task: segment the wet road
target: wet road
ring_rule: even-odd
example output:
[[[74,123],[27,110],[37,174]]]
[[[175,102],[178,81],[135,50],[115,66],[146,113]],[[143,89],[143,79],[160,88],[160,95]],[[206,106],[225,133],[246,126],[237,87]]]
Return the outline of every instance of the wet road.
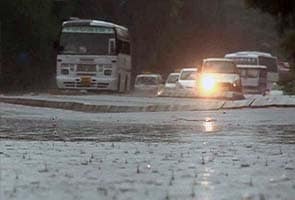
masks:
[[[293,108],[284,109],[280,108],[231,110],[203,112],[188,112],[93,114],[42,108],[35,108],[4,104],[0,104],[0,195],[1,199],[213,199],[294,199],[295,193],[295,121]]]

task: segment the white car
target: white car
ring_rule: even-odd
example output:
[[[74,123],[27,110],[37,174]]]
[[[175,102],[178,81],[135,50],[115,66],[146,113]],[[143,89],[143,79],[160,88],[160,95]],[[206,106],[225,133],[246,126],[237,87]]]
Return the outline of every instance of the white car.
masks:
[[[175,89],[176,87],[177,82],[179,77],[179,73],[170,73],[167,78],[166,82],[165,83],[165,88],[168,89]]]
[[[221,92],[229,92],[229,91],[241,93],[242,95],[242,84],[240,74],[238,69],[236,65],[233,61],[229,59],[219,58],[210,58],[204,60],[202,65],[198,71],[198,84],[199,86],[198,90],[201,95],[209,96],[213,96]]]
[[[197,68],[183,68],[180,72],[179,77],[176,88],[179,89],[195,89],[197,86]]]
[[[156,95],[160,93],[163,88],[163,80],[160,74],[138,74],[135,81],[135,92],[147,95]]]

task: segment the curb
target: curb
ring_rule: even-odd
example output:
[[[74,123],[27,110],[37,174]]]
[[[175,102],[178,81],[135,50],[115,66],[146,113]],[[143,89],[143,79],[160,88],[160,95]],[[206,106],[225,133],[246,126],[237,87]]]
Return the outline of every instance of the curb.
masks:
[[[28,106],[37,107],[51,108],[68,110],[85,112],[94,113],[109,113],[130,112],[135,112],[143,110],[143,107],[135,106],[125,106],[103,105],[95,105],[76,102],[66,102],[47,100],[30,99],[24,98],[18,98],[0,97],[0,102],[5,103]]]
[[[36,107],[40,107],[60,109],[76,111],[92,113],[115,113],[148,112],[162,112],[185,111],[207,111],[229,109],[257,108],[280,107],[295,107],[295,98],[286,96],[280,97],[259,97],[251,99],[247,99],[234,101],[226,101],[222,100],[218,101],[203,101],[197,102],[198,100],[196,98],[196,103],[192,104],[170,104],[172,105],[164,104],[150,104],[142,106],[108,105],[98,105],[86,103],[78,102],[47,100],[29,98],[13,97],[5,97],[0,97],[0,102],[5,103],[21,105]]]
[[[200,111],[213,110],[217,110],[221,109],[224,103],[223,101],[213,102],[201,102],[198,104],[191,105],[187,104],[170,104],[172,105],[164,104],[149,104],[145,106],[127,106],[105,105],[95,105],[87,103],[62,101],[48,100],[33,99],[16,97],[0,97],[0,102],[5,103],[28,106],[37,107],[51,108],[68,110],[84,112],[93,113],[116,113],[139,112],[156,112],[189,111]]]
[[[158,95],[156,96],[161,97],[168,97],[187,98],[208,98],[207,96],[201,95],[196,92],[197,91],[191,90],[184,90],[178,89],[174,90],[170,89],[165,89]],[[244,95],[242,93],[238,92],[229,91],[227,92],[223,92],[214,96],[210,97],[209,98],[211,99],[220,99],[237,100],[241,100],[245,99]]]

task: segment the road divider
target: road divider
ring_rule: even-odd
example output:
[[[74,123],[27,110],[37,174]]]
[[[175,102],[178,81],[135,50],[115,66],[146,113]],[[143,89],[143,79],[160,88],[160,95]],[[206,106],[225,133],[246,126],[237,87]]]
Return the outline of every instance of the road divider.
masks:
[[[94,113],[114,113],[137,112],[158,112],[181,111],[204,111],[226,109],[258,108],[275,107],[295,107],[295,96],[258,96],[240,100],[217,100],[198,98],[193,99],[173,98],[164,98],[158,97],[150,98],[148,102],[144,102],[140,105],[135,105],[131,104],[127,105],[120,104],[120,99],[116,102],[104,102],[101,104],[92,101],[86,102],[88,101],[83,102],[76,100],[62,100],[57,98],[54,95],[50,97],[46,96],[6,96],[1,95],[0,98],[0,102],[5,103],[23,105],[27,106],[40,107],[61,109],[85,112]],[[131,99],[139,97],[127,97]],[[160,99],[162,101],[156,101]],[[99,100],[99,95],[97,97]],[[167,102],[164,100],[167,99]]]
[[[235,109],[250,108],[252,103],[256,100],[254,99],[243,99],[245,100],[229,101],[225,101],[225,102],[222,108],[225,109]]]
[[[251,105],[252,108],[256,108],[271,107],[294,107],[295,101],[295,96],[260,96],[255,99]]]
[[[167,97],[186,98],[208,98],[208,96],[202,95],[200,94],[196,91],[192,89],[191,90],[177,89],[170,89],[168,88],[163,90],[157,95],[160,97]],[[211,95],[210,94],[210,98],[220,99],[233,100],[240,100],[245,99],[245,98],[243,94],[239,92],[229,91],[224,91],[222,92]]]

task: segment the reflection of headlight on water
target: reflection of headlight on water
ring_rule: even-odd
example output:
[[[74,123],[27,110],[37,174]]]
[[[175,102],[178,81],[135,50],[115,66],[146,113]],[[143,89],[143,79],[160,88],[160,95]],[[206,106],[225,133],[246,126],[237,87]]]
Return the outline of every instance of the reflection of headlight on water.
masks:
[[[206,118],[204,122],[203,123],[203,130],[206,132],[213,132],[217,131],[216,120],[214,120],[211,118]]]
[[[214,130],[215,126],[214,128],[214,123],[212,122],[205,122],[203,123],[204,131],[207,132],[213,132],[215,129]]]
[[[157,95],[161,95],[163,92],[163,90],[159,90],[157,93]]]
[[[212,91],[214,90],[216,85],[216,81],[215,81],[214,77],[213,77],[209,75],[204,75],[202,78],[201,85],[202,83],[202,87],[204,91]]]

